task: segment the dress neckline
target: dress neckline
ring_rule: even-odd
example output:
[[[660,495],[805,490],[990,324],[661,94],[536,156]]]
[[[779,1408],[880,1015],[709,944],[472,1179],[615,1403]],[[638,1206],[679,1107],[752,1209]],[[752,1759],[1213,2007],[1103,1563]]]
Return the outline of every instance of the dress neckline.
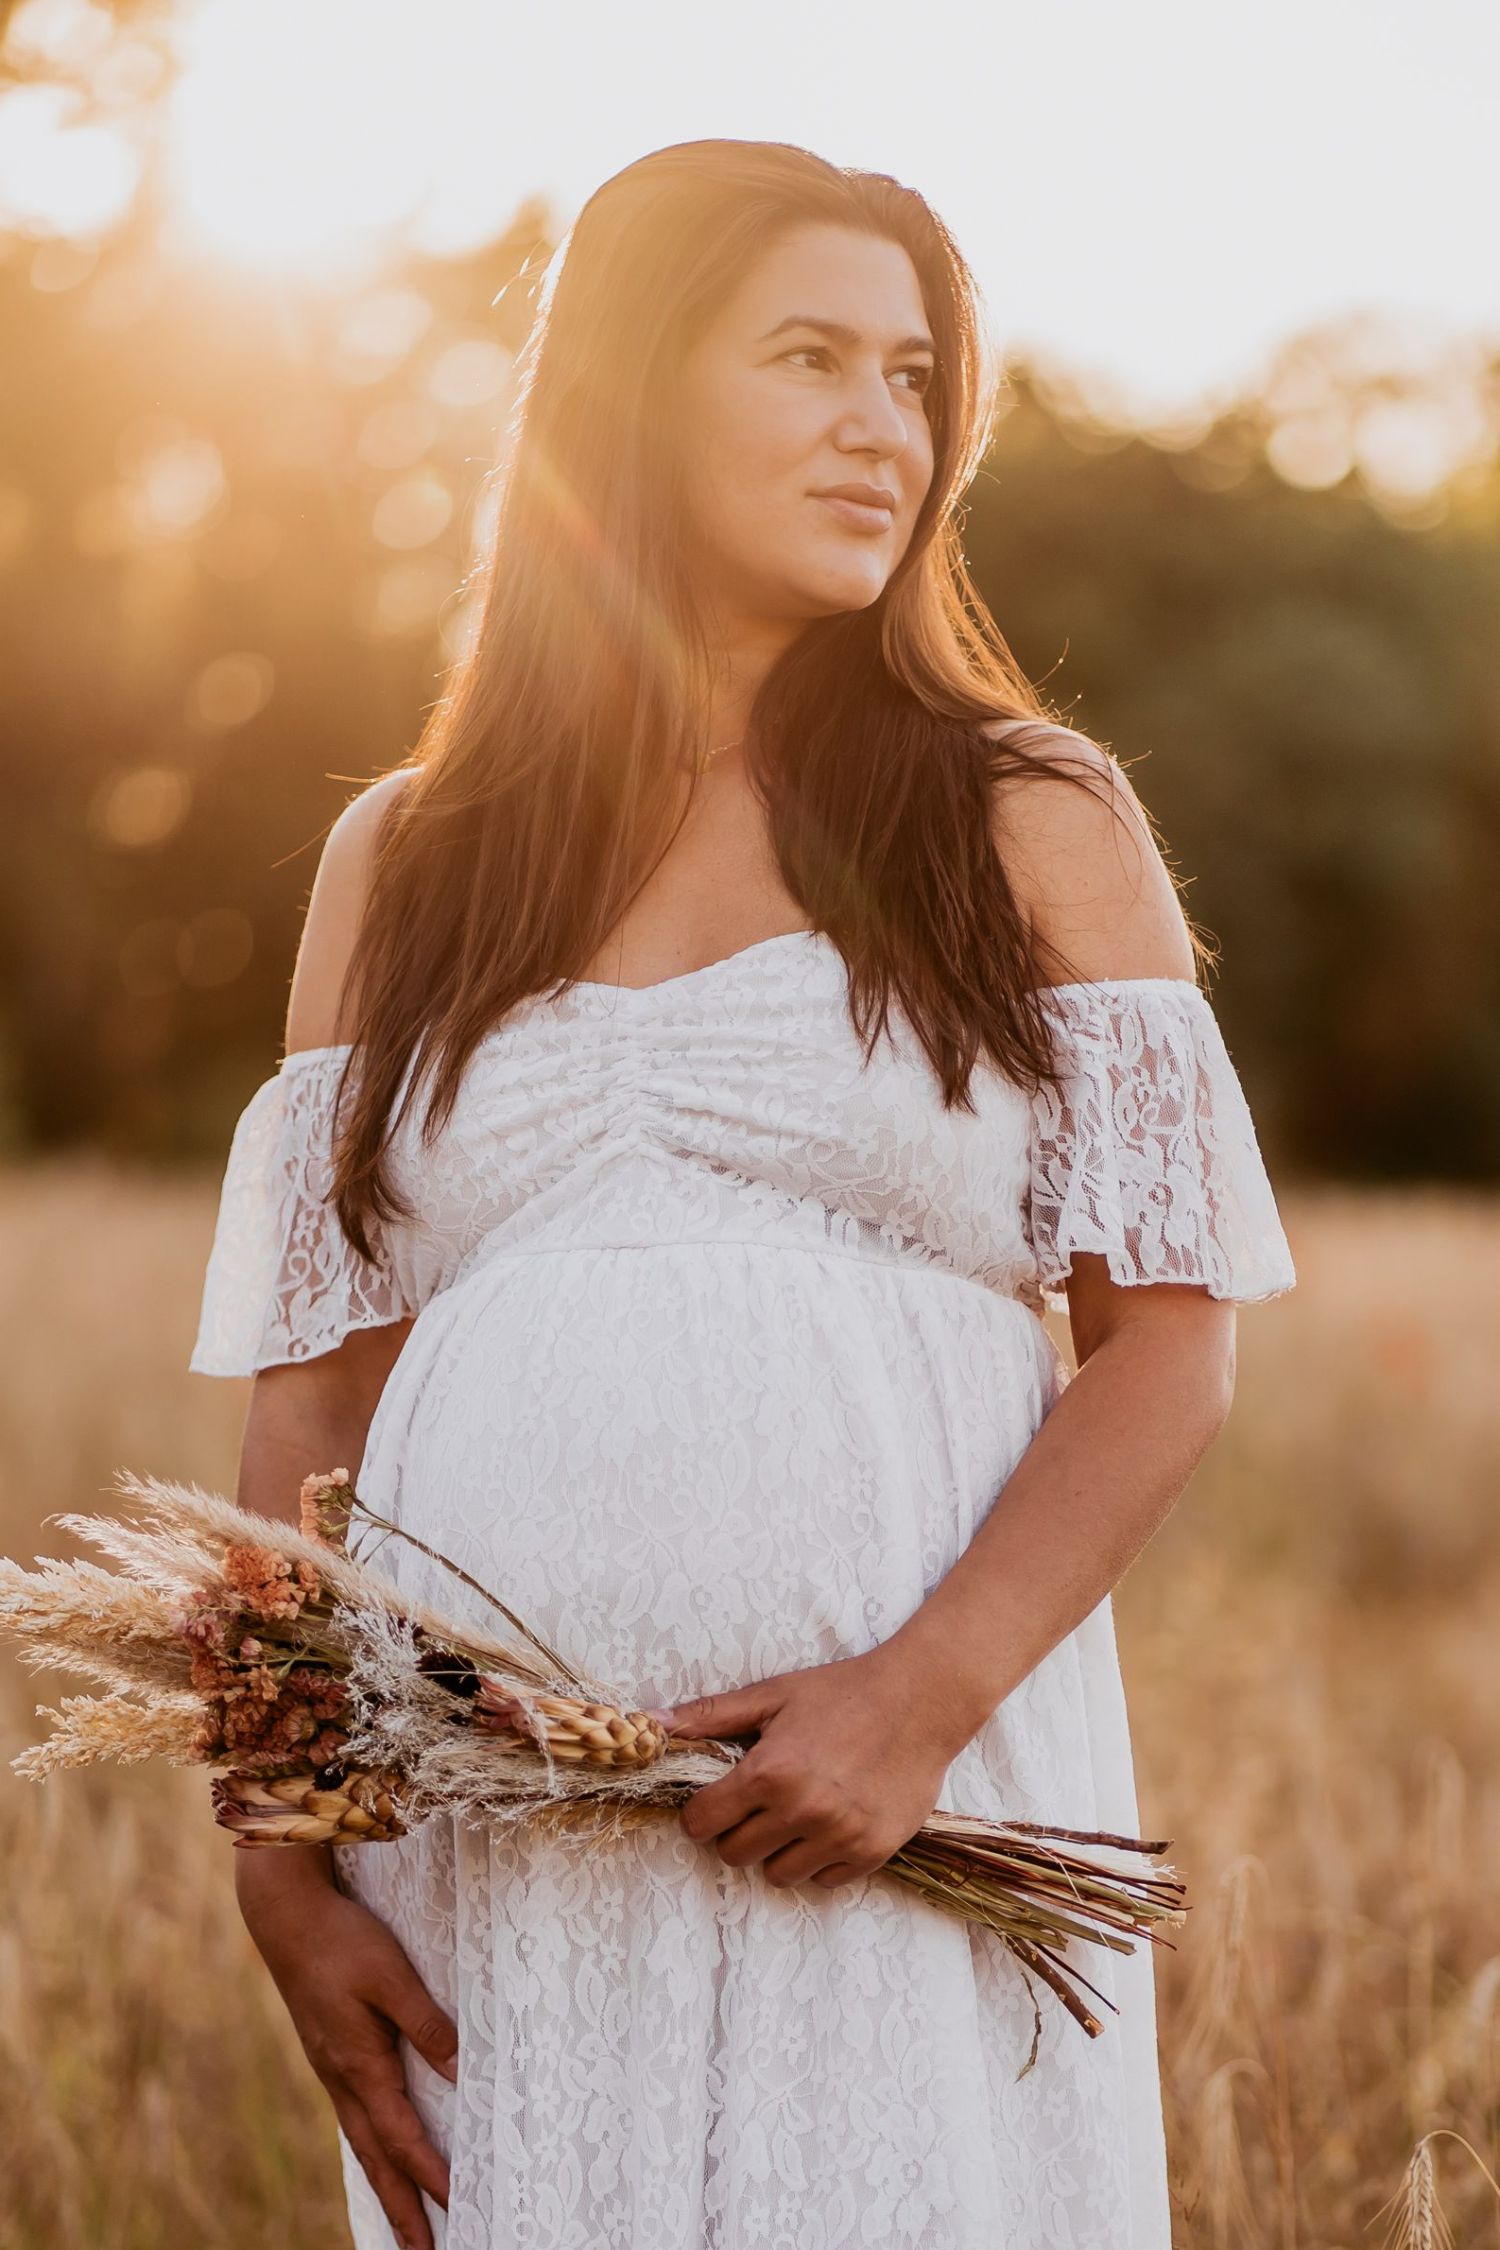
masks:
[[[629,1007],[662,993],[675,994],[780,948],[807,945],[816,955],[821,947],[829,949],[842,968],[842,954],[825,931],[813,927],[774,934],[697,968],[639,986],[584,979],[571,980],[550,1001],[545,993],[534,993],[517,1004],[517,1012],[546,1005],[563,1006],[574,996],[584,1000],[598,994],[617,1007]],[[1194,979],[1175,976],[1139,976],[1119,978],[1107,977],[1041,985],[1035,989],[1043,1000],[1057,1005],[1063,996],[1131,993],[1146,990],[1175,991],[1204,1009],[1209,1006],[1207,995]],[[293,1049],[278,1062],[278,1073],[348,1055],[351,1043],[346,1041]],[[479,1039],[476,1052],[506,1035],[514,1018],[509,1018]]]
[[[781,947],[806,943],[815,948],[826,946],[839,953],[826,932],[818,928],[802,928],[777,934],[734,951],[700,967],[637,986],[586,979],[570,980],[558,997],[565,999],[571,993],[597,993],[624,1001],[677,990],[709,978]],[[1206,1000],[1206,994],[1195,978],[1165,975],[1116,978],[1107,976],[1039,985],[1035,990],[1046,1000],[1058,995],[1127,992],[1143,988],[1174,988]]]
[[[628,996],[654,993],[669,987],[681,987],[785,944],[826,941],[826,933],[816,928],[799,928],[756,941],[699,967],[641,985],[634,985],[585,979],[571,980],[565,989]]]

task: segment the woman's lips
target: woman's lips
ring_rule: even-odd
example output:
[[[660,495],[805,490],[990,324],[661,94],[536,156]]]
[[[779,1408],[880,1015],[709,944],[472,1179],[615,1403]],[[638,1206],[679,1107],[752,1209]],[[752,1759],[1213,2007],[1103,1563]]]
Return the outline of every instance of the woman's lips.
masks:
[[[889,529],[892,523],[894,511],[885,505],[863,503],[838,496],[818,494],[813,496],[851,530],[877,535]]]

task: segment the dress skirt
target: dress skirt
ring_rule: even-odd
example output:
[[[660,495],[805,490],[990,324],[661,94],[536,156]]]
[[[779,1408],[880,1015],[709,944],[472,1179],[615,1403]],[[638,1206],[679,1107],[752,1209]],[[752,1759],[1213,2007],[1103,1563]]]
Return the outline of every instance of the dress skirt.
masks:
[[[1112,978],[1042,988],[1058,1076],[1029,1090],[989,1065],[974,1071],[972,1103],[946,1103],[922,1043],[899,1012],[869,1046],[852,1018],[847,963],[826,933],[806,929],[644,988],[582,983],[527,999],[479,1041],[435,1138],[416,1107],[393,1103],[390,1167],[407,1216],[382,1223],[373,1263],[351,1248],[332,1210],[337,1104],[353,1049],[298,1050],[251,1097],[232,1143],[192,1366],[225,1377],[318,1356],[358,1327],[413,1321],[373,1416],[356,1484],[366,1501],[491,1589],[579,1670],[646,1708],[871,1651],[901,1627],[963,1554],[1069,1380],[1042,1313],[1065,1308],[1074,1255],[1093,1257],[1119,1289],[1176,1284],[1250,1304],[1290,1289],[1296,1275],[1241,1084],[1206,994],[1180,977]],[[830,1890],[729,1866],[667,1815],[622,1837],[461,1827],[448,1815],[389,1845],[335,1847],[338,1880],[390,1927],[459,2029],[457,2086],[402,2050],[413,2098],[451,2169],[448,2214],[428,2205],[440,2250],[1170,2250],[1151,1944],[1122,1955],[1078,1941],[1073,1964],[1103,1995],[1093,2039],[1044,1988],[1034,2066],[1032,1988],[1005,1945],[879,1872]],[[960,1813],[1136,1836],[1140,1829],[1111,1602],[1106,1597],[1006,1697],[946,1770],[937,1805]],[[355,1550],[456,1621],[494,1627],[483,1599],[400,1539],[363,1529]],[[342,2149],[356,2250],[391,2250],[387,2224],[348,2144]]]
[[[439,2250],[1169,2250],[1151,1953],[1076,1947],[1079,1968],[1118,2010],[1093,2040],[1040,1985],[1040,2048],[1027,1979],[1003,1944],[878,1873],[837,1887],[775,1886],[687,1837],[672,1814],[616,1840],[474,1830],[445,1814],[395,1844],[336,1847],[340,1885],[388,1925],[459,2029],[456,2087],[401,2043],[411,2096],[450,2168],[449,2212],[426,2203]],[[900,1627],[961,1555],[1067,1381],[1060,1354],[1035,1311],[953,1271],[800,1240],[697,1240],[552,1247],[545,1240],[485,1257],[421,1312],[382,1394],[356,1482],[363,1498],[492,1589],[563,1655],[640,1706],[669,1703],[870,1650]],[[963,1813],[1138,1834],[1131,1748],[1108,1598],[1025,1677],[949,1767],[937,1803]],[[407,1592],[479,1627],[496,1623],[478,1597],[405,1542],[365,1531],[355,1547]],[[351,2149],[339,2135],[356,2250],[389,2250],[395,2239]]]

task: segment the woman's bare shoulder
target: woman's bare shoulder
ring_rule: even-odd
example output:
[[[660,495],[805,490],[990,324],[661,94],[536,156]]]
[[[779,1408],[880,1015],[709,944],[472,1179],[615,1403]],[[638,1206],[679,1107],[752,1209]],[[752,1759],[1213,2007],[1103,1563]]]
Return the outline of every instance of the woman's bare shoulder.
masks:
[[[1150,814],[1119,761],[1095,740],[1064,726],[1039,722],[1035,730],[1015,731],[1028,763],[1003,775],[994,792],[992,834],[1013,893],[1030,923],[1045,981],[1166,977],[1197,978],[1198,955],[1177,886]],[[1007,722],[993,721],[981,727],[992,738],[1007,729]]]
[[[349,1034],[338,1022],[338,1006],[345,977],[362,922],[378,834],[388,809],[407,787],[415,769],[402,767],[371,782],[336,817],[325,840],[309,899],[292,980],[284,1044],[286,1052],[335,1044]]]

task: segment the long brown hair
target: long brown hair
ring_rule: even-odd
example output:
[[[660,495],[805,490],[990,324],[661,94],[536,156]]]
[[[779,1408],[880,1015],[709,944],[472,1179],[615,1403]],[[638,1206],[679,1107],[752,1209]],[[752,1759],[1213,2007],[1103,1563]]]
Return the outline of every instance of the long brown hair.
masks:
[[[624,168],[589,197],[560,248],[519,363],[516,403],[497,471],[493,535],[477,575],[474,627],[380,823],[363,921],[340,1001],[359,1089],[339,1138],[334,1203],[350,1243],[369,1256],[366,1220],[405,1212],[381,1162],[393,1105],[415,1056],[406,1102],[430,1078],[424,1134],[433,1138],[450,1115],[469,1056],[523,997],[565,989],[596,953],[668,848],[686,811],[681,767],[704,737],[714,656],[686,575],[672,398],[675,368],[774,238],[803,224],[833,224],[897,242],[911,256],[937,352],[927,403],[935,472],[905,554],[874,604],[811,622],[765,677],[751,710],[744,754],[787,888],[847,963],[850,1013],[867,1055],[898,1001],[931,1061],[946,1103],[972,1107],[968,1077],[980,1054],[1029,1087],[1057,1073],[1037,999],[1035,946],[993,841],[994,790],[1038,769],[1093,787],[1099,756],[1071,771],[1058,732],[968,578],[958,506],[988,447],[998,386],[972,274],[941,220],[919,194],[886,175],[836,166],[795,145],[706,139],[659,149]],[[992,720],[1034,721],[1049,737],[1034,756],[1025,725],[997,740],[978,730]]]

